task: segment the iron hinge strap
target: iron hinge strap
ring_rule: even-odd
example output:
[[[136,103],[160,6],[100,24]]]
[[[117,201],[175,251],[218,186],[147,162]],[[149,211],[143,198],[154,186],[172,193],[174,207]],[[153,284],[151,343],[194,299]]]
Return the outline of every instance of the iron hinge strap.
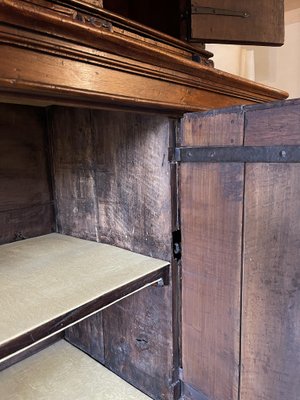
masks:
[[[170,158],[170,162],[177,162],[181,163],[192,162],[202,162],[209,163],[207,162],[220,163],[224,162],[239,163],[300,163],[300,146],[296,145],[284,145],[280,146],[255,146],[223,147],[178,147],[174,149],[173,154]]]
[[[236,17],[247,18],[251,15],[246,11],[241,11],[226,9],[217,8],[209,7],[200,7],[192,6],[191,10],[192,14],[192,15],[197,14],[212,15],[227,16]]]

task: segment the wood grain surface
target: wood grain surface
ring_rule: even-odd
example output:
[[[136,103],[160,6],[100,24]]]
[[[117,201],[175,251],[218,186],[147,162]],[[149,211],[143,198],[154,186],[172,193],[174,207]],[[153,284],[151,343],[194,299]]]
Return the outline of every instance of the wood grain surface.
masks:
[[[221,110],[214,110],[203,113],[189,113],[185,114],[181,121],[181,129],[180,146],[201,146],[205,147],[212,146],[240,146],[243,144],[244,128],[244,116],[243,107],[233,107]]]
[[[241,267],[241,245],[243,198],[243,180],[244,168],[242,164],[198,164],[194,163],[181,165],[181,203],[183,271],[182,282],[182,315],[183,381],[208,399],[221,400],[238,398],[239,372],[240,303]]]
[[[243,303],[242,354],[241,400],[248,400],[252,399],[263,400],[270,399],[275,400],[287,399],[299,400],[300,386],[299,374],[300,368],[300,269],[299,265],[300,251],[300,165],[257,164],[247,166],[246,180],[245,215],[245,237]]]
[[[276,102],[272,104],[264,105],[257,107],[245,108],[245,145],[252,146],[291,145],[300,145],[300,99],[294,99],[283,102]]]
[[[51,187],[47,162],[46,115],[43,109],[31,107],[1,104],[0,109],[0,182],[0,244],[20,239],[48,233],[53,229],[54,220]]]
[[[207,7],[231,11],[246,12],[249,16],[245,18],[227,15],[203,14],[192,14],[191,19],[191,36],[192,40],[201,40],[205,42],[222,43],[229,43],[283,45],[284,41],[284,0],[253,0],[250,2],[246,0],[241,0],[237,2],[233,0],[191,0],[192,7]]]
[[[103,315],[101,311],[97,313],[70,327],[65,330],[65,339],[86,353],[91,355],[96,360],[104,364],[104,350],[103,327]]]
[[[173,371],[171,367],[173,363],[173,352],[172,319],[170,302],[171,288],[164,289],[159,287],[154,288],[150,287],[130,299],[126,299],[109,309],[103,310],[104,333],[105,365],[120,376],[138,387],[154,399],[174,399],[173,392]]]
[[[239,104],[245,104],[287,98],[287,93],[254,83],[207,66],[210,55],[201,50],[193,49],[182,42],[155,34],[151,37],[148,30],[144,33],[141,25],[139,31],[132,32],[131,28],[125,29],[128,23],[124,18],[122,23],[111,14],[107,15],[107,20],[100,19],[105,11],[85,5],[83,14],[78,4],[66,3],[50,7],[48,3],[38,0],[26,1],[7,0],[0,3],[2,23],[0,27],[0,38],[2,59],[0,84],[2,100],[11,101],[19,93],[19,101],[25,102],[29,95],[32,101],[41,101],[43,105],[47,99],[49,104],[70,104],[71,102],[87,106],[92,103],[116,105],[127,107],[141,107],[172,112],[196,111]],[[200,62],[195,62],[192,58],[196,54]],[[186,53],[192,55],[188,59]]]
[[[114,245],[147,255],[168,260],[172,260],[172,232],[170,170],[168,154],[170,127],[169,119],[165,117],[128,113],[57,108],[53,108],[49,116],[53,127],[52,141],[53,151],[53,164],[55,180],[55,197],[58,205],[57,224],[59,231],[73,235]],[[150,287],[142,295],[136,294],[129,300],[125,300],[107,309],[96,322],[91,340],[95,342],[90,349],[86,347],[87,337],[90,333],[89,322],[72,328],[71,334],[67,334],[68,340],[85,349],[95,358],[101,358],[101,341],[104,340],[104,364],[151,395],[156,396],[159,392],[164,399],[173,399],[173,369],[172,302],[172,287],[158,288]],[[159,324],[152,324],[159,319]],[[149,343],[143,346],[144,341]]]

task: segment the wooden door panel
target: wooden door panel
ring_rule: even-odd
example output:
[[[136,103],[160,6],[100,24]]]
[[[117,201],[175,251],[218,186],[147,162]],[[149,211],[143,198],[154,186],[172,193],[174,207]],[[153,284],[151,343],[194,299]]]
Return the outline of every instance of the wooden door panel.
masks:
[[[184,382],[187,388],[192,388],[206,399],[222,400],[227,399],[238,399],[239,357],[240,297],[241,271],[241,241],[243,184],[244,168],[242,164],[194,164],[181,165],[181,189],[182,239],[183,250],[182,303],[183,325],[182,329],[183,363]]]
[[[241,386],[241,400],[279,400],[283,399],[298,400],[300,391],[300,263],[300,164],[253,164],[246,167],[244,262],[243,307],[242,320],[242,363]]]
[[[282,45],[284,41],[284,0],[243,0],[239,1],[233,0],[191,0],[191,40],[218,43],[234,43],[276,45]]]
[[[245,113],[245,146],[264,146],[287,145],[300,145],[300,98],[287,101],[271,103],[267,105],[253,106]]]
[[[182,344],[183,388],[187,400],[264,400],[299,399],[300,387],[300,223],[300,99],[284,102],[254,106],[238,107],[195,114],[187,114],[182,121],[180,145],[189,149],[177,148],[174,157],[180,163],[180,180],[182,243]],[[248,156],[252,146],[257,146],[256,152],[265,156],[258,162]],[[280,162],[269,156],[286,153]],[[292,160],[288,158],[293,154],[297,156]],[[234,157],[235,163],[228,155]]]

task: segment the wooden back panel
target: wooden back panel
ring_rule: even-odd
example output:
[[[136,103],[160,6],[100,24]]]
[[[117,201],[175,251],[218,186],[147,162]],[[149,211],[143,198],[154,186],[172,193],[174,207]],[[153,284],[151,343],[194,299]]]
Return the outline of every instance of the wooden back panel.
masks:
[[[53,205],[47,160],[46,115],[41,108],[1,104],[0,109],[0,223],[0,244],[24,238],[50,233],[54,227]]]
[[[59,232],[114,245],[154,257],[171,260],[172,246],[170,167],[168,163],[169,129],[169,119],[165,117],[119,112],[96,111],[66,108],[54,108],[51,112],[53,131],[52,141],[53,151],[53,166],[55,173],[55,196],[57,203],[57,224]],[[173,318],[172,313],[172,287],[150,287],[108,308],[100,314],[89,319],[70,329],[67,333],[68,340],[80,347],[114,371],[123,378],[155,398],[172,399],[174,390],[173,363],[173,355],[174,349],[172,331]]]

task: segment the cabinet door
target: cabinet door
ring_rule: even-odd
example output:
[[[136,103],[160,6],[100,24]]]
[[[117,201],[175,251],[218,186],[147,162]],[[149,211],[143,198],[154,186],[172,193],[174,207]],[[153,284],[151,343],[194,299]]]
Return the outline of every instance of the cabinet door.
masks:
[[[190,40],[197,41],[219,43],[234,43],[276,45],[282,45],[284,41],[284,0],[242,0],[238,1],[234,0],[191,0],[190,15]]]
[[[175,153],[175,158],[179,164],[180,174],[181,226],[182,242],[182,376],[185,398],[189,400],[279,400],[283,399],[298,400],[300,391],[300,222],[300,99],[273,104],[234,108],[187,115],[183,118],[180,144]]]

